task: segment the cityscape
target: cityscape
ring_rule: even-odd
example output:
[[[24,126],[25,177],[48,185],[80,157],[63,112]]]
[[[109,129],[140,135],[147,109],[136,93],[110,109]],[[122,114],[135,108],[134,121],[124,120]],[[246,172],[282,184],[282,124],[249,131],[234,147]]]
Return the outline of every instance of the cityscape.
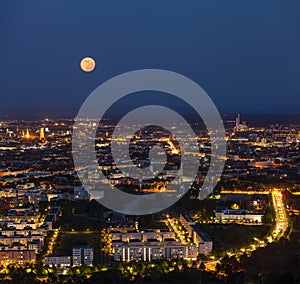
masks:
[[[252,127],[251,122],[241,121],[241,114],[224,116],[228,149],[224,171],[216,188],[207,199],[200,201],[198,195],[209,164],[209,141],[202,131],[200,142],[200,163],[198,175],[190,191],[174,205],[156,214],[141,216],[130,216],[111,211],[93,199],[90,191],[82,186],[72,163],[71,149],[72,119],[55,120],[48,118],[34,121],[16,120],[2,120],[0,124],[1,186],[0,196],[1,208],[1,243],[0,260],[2,269],[0,275],[6,281],[23,273],[41,282],[70,281],[88,283],[98,281],[117,283],[121,281],[138,282],[173,281],[174,277],[187,277],[193,281],[201,278],[204,283],[222,283],[247,279],[272,283],[274,275],[273,265],[278,268],[276,276],[282,279],[282,283],[296,283],[299,279],[299,273],[300,163],[299,157],[300,125],[297,120],[293,125],[276,124]],[[166,191],[163,180],[154,187],[148,182],[138,186],[114,171],[112,166],[108,172],[114,185],[126,191],[132,190],[137,194],[148,194],[159,191]],[[172,156],[179,154],[170,136],[163,139],[165,149]],[[164,170],[162,175],[168,176],[177,167],[171,158],[171,167]],[[104,130],[104,140],[111,139]],[[100,129],[110,128],[109,124]]]
[[[300,1],[262,0],[193,1],[167,0],[163,1],[35,0],[0,0],[0,284],[300,284]]]

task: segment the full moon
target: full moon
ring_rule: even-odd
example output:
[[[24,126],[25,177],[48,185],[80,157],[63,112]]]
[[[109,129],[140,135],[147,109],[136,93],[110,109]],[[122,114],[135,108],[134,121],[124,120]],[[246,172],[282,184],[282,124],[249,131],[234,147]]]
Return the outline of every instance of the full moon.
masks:
[[[81,60],[80,65],[81,69],[86,72],[90,72],[94,70],[96,65],[95,60],[93,58],[89,57],[86,57]]]

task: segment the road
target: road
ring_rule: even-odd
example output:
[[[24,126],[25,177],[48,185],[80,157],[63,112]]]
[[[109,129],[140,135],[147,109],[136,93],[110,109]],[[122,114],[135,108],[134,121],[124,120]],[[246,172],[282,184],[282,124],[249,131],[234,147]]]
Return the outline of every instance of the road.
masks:
[[[269,243],[273,241],[282,237],[288,228],[288,222],[287,211],[284,203],[282,190],[274,188],[271,192],[273,206],[275,211],[275,228],[271,235],[267,237]],[[234,254],[227,254],[230,256],[236,256],[238,259],[242,254],[246,253],[249,255],[254,251],[260,247],[264,247],[268,244],[265,241],[255,238],[256,244],[249,247],[241,248],[240,251]],[[216,264],[222,259],[216,259],[212,257],[214,259],[204,262],[207,268],[211,270],[215,270]],[[249,194],[251,193],[246,191],[242,193],[231,191],[226,193],[235,194]]]
[[[171,218],[168,218],[167,220],[169,224],[173,230],[180,240],[181,243],[185,244],[187,243],[185,237],[180,230],[175,222],[175,219]],[[167,224],[166,224],[167,226],[169,225]]]
[[[54,231],[53,229],[53,234],[51,238],[49,239],[48,244],[48,248],[46,252],[46,255],[50,255],[53,254],[54,245],[55,245],[59,232],[58,228],[57,230],[56,228]]]
[[[283,199],[283,195],[280,189],[274,189],[272,192],[272,199],[275,212],[275,218],[276,222],[275,229],[273,233],[273,238],[277,238],[277,239],[283,236],[288,227],[288,221],[287,214],[285,206]]]

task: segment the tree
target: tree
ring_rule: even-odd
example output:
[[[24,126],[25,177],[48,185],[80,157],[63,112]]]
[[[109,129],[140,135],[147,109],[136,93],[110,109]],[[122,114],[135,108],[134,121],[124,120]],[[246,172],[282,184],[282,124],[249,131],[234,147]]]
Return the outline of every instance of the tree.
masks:
[[[156,283],[160,280],[160,274],[158,270],[156,269],[155,269],[151,271],[151,275],[150,275],[153,282]]]

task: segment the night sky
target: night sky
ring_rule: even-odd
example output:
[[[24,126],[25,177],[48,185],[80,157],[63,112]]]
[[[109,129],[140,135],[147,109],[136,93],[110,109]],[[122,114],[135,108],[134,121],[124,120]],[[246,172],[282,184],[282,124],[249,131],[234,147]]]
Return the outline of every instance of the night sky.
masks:
[[[0,117],[27,116],[75,116],[81,105],[91,91],[108,79],[122,73],[136,69],[153,68],[170,70],[189,77],[201,86],[210,96],[221,113],[300,113],[300,1],[255,0],[249,1],[232,0],[224,1],[102,1],[52,0],[22,1],[0,0]],[[80,60],[86,56],[92,56],[97,62],[97,68],[91,73],[84,73],[79,66]]]

